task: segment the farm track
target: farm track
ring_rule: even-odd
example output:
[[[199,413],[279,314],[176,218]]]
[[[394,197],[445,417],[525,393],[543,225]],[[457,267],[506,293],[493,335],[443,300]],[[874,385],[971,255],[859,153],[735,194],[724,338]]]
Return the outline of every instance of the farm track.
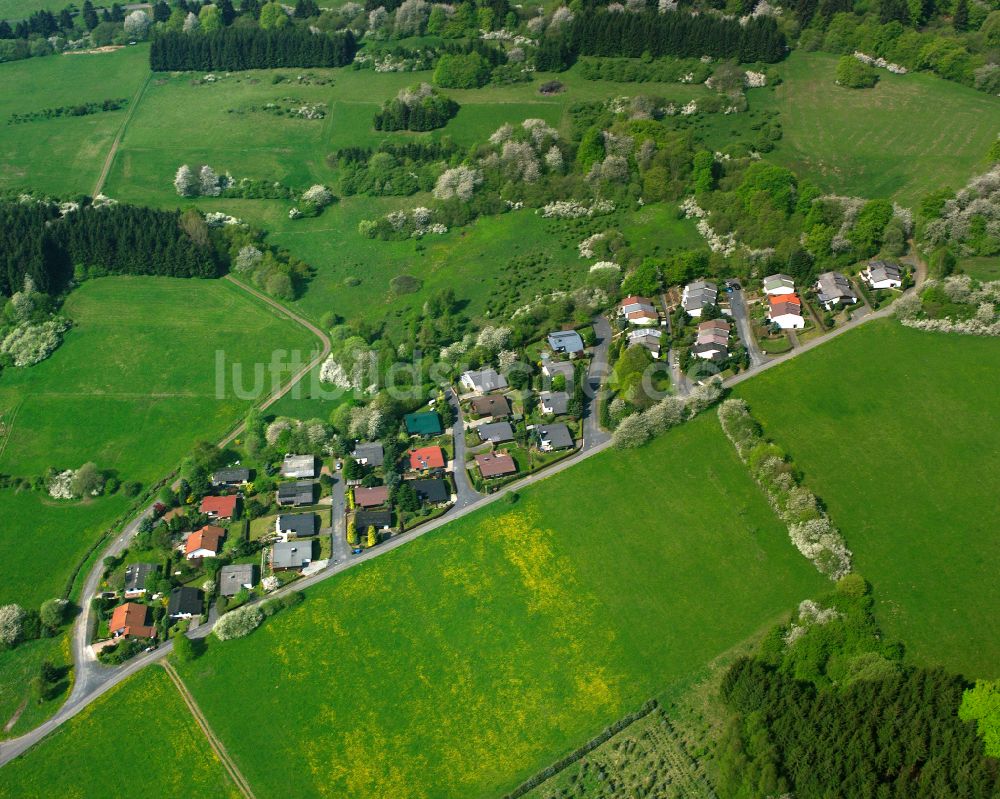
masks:
[[[152,72],[150,72],[133,97],[122,123],[103,164],[102,170],[95,185],[93,196],[98,196],[101,192],[105,183],[129,122],[130,122],[139,103],[152,78]]]
[[[238,768],[222,742],[217,738],[193,697],[173,667],[168,661],[164,660],[160,663],[178,690],[183,700],[217,756],[234,783],[246,799],[256,799],[254,794],[248,782]]]
[[[5,434],[0,443],[0,457],[1,459],[13,434],[14,426],[17,417],[20,410],[23,405],[23,400],[15,406],[10,418],[9,422],[6,426]]]

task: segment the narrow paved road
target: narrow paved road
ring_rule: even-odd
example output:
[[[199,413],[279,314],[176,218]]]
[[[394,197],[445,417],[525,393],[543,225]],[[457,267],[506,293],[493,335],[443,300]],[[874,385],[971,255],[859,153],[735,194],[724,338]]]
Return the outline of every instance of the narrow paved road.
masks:
[[[456,505],[445,515],[451,518],[453,510],[464,508],[478,501],[483,496],[474,488],[465,465],[466,451],[464,418],[458,397],[450,387],[445,393],[446,400],[452,409],[455,420],[452,430],[454,446],[453,472],[456,488]]]
[[[734,289],[729,292],[731,314],[750,359],[751,367],[758,367],[764,364],[767,360],[753,334],[746,302],[742,289]]]
[[[601,443],[588,442],[577,454],[556,463],[544,470],[507,485],[496,492],[479,498],[413,530],[401,534],[342,563],[331,564],[327,569],[296,581],[269,596],[274,597],[293,591],[300,591],[406,544],[413,540],[502,499],[507,495],[549,478],[611,447],[611,439],[608,435]],[[122,666],[114,668],[101,667],[100,679],[90,683],[86,689],[76,690],[82,684],[79,675],[83,663],[74,645],[74,657],[78,672],[77,683],[71,696],[57,714],[34,730],[20,737],[0,744],[0,766],[21,754],[81,710],[92,701],[145,666],[160,660],[172,650],[172,642],[166,642],[156,650],[140,655]],[[725,387],[730,388],[815,348],[871,320],[889,316],[893,310],[891,305],[882,310],[854,318],[843,326],[823,335],[784,355],[776,357],[724,381]],[[190,634],[192,638],[204,638],[210,633],[215,620],[211,618]],[[916,287],[910,291],[918,291],[926,273],[925,267],[917,270]],[[101,564],[97,563],[87,584],[100,575]],[[329,339],[323,336],[327,352]],[[77,628],[82,626],[78,619]]]
[[[612,328],[607,318],[603,316],[596,316],[593,323],[596,336],[596,343],[593,349],[585,388],[586,404],[583,421],[583,451],[611,440],[610,434],[600,426],[600,403],[604,401],[602,386],[609,375],[609,348],[612,337]]]

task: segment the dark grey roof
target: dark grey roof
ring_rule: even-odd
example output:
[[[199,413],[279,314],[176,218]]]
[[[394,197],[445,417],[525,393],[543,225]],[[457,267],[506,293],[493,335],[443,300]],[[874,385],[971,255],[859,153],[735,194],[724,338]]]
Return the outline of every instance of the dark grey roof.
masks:
[[[505,377],[492,368],[487,368],[479,371],[467,371],[462,376],[462,382],[474,390],[482,392],[487,392],[507,388],[508,384]]]
[[[384,452],[383,445],[378,442],[364,442],[356,445],[352,456],[357,460],[365,460],[368,465],[375,467],[382,466],[384,461]]]
[[[125,592],[130,593],[145,590],[147,578],[149,574],[158,572],[159,568],[158,564],[146,563],[135,563],[127,566],[125,572]]]
[[[311,562],[313,541],[298,541],[296,542],[277,542],[272,547],[271,559],[272,567],[280,569],[291,568],[301,568]]]
[[[582,338],[579,333],[574,330],[568,331],[559,331],[548,334],[547,340],[550,347],[557,352],[564,352],[568,354],[572,354],[584,351],[584,344]]]
[[[683,293],[683,307],[688,311],[701,309],[707,305],[714,305],[717,301],[718,290],[715,283],[700,280],[691,283],[686,286]]]
[[[392,518],[392,513],[388,510],[374,510],[370,511],[357,511],[355,515],[355,528],[360,536],[367,530],[369,526],[373,526],[378,530],[391,526]]]
[[[509,422],[502,421],[479,425],[476,429],[481,440],[493,443],[499,443],[512,440],[514,436],[512,428]]]
[[[722,360],[728,357],[728,346],[711,342],[695,343],[690,349],[691,353],[698,355],[705,353],[710,354],[713,360]]]
[[[218,470],[212,474],[211,482],[214,486],[247,483],[250,479],[250,470],[246,468],[226,468]]]
[[[418,496],[422,501],[434,503],[445,502],[450,499],[450,491],[447,481],[443,479],[419,479],[406,482],[415,490]]]
[[[199,615],[203,612],[203,592],[195,587],[178,587],[171,590],[168,606],[168,615],[172,616],[184,614]]]
[[[304,514],[283,514],[278,517],[278,526],[281,533],[291,533],[298,537],[306,537],[316,535],[318,528],[316,514],[309,513]]]
[[[550,406],[552,414],[563,414],[567,412],[569,400],[569,394],[566,392],[541,392],[539,396],[540,404]]]
[[[901,280],[902,274],[900,267],[896,264],[880,260],[876,260],[869,263],[869,273],[873,282],[877,282],[888,279],[891,280]]]
[[[224,596],[232,596],[240,592],[246,586],[254,586],[257,582],[257,565],[249,564],[234,564],[223,566],[220,572],[220,594]]]
[[[856,298],[848,278],[839,272],[830,271],[819,275],[817,282],[817,295],[820,302],[825,303],[835,300],[846,300],[853,303]]]
[[[304,455],[286,454],[283,460],[281,470],[282,475],[288,477],[315,477],[315,457],[311,455]]]
[[[297,482],[283,483],[278,485],[278,497],[279,503],[290,503],[298,505],[308,504],[312,504],[314,497],[314,483],[310,481],[295,481]]]
[[[551,449],[561,449],[568,448],[573,446],[573,438],[568,428],[565,424],[552,424],[550,425],[540,426],[537,430],[540,441],[547,441]]]

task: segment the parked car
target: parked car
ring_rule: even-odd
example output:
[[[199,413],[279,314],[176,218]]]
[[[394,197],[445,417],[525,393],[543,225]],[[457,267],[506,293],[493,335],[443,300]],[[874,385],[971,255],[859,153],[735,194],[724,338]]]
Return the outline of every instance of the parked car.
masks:
[[[355,548],[352,550],[352,554],[361,554],[363,550],[360,548]]]

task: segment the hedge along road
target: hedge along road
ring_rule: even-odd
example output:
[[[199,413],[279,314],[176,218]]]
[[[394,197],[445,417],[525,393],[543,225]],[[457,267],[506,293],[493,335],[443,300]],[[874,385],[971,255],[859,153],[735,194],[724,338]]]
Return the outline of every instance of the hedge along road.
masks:
[[[145,666],[158,661],[172,651],[172,641],[168,641],[152,652],[147,652],[118,667],[106,667],[97,662],[87,644],[91,603],[87,601],[74,629],[74,658],[76,677],[72,694],[57,714],[34,730],[0,745],[0,766],[20,755],[95,699]],[[332,564],[322,571],[296,581],[268,596],[272,598],[309,587],[399,547],[442,526],[487,506],[510,494],[565,470],[585,459],[610,448],[613,442],[608,438],[601,441],[586,440],[578,453],[542,471],[510,484],[495,492],[417,528],[403,533],[342,563]],[[781,363],[788,361],[873,319],[884,318],[893,313],[891,305],[876,312],[856,317],[842,327],[816,338],[784,355],[766,361],[724,381],[724,387],[729,388]],[[274,300],[228,276],[230,280],[317,334],[324,342],[323,352],[301,371],[279,392],[261,405],[262,410],[275,402],[322,360],[330,350],[330,339],[321,331]],[[139,515],[107,551],[115,555],[137,531],[141,519],[153,512],[151,505]],[[96,590],[103,565],[99,562],[92,569],[82,596],[92,596]],[[208,621],[191,632],[192,638],[203,638],[209,635],[214,624],[214,609]],[[926,275],[926,266],[917,259],[916,285],[911,291],[918,291]],[[219,446],[227,445],[244,429],[242,422]]]

